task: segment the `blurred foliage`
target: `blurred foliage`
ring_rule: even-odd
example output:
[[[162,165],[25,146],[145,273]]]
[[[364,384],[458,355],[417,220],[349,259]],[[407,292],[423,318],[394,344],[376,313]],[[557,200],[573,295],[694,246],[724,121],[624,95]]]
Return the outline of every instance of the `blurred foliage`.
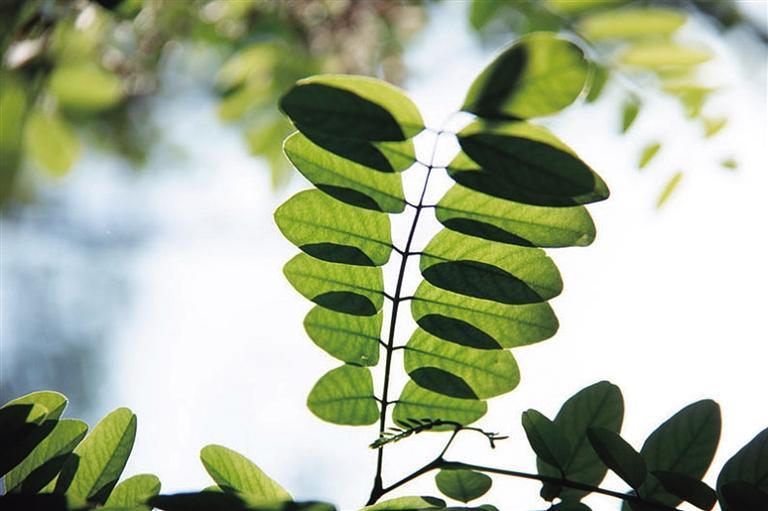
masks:
[[[425,12],[421,2],[328,0],[243,0],[239,1],[205,0],[4,0],[0,5],[0,53],[3,57],[0,80],[0,205],[34,200],[35,182],[42,176],[57,178],[66,175],[77,161],[84,139],[127,158],[136,169],[140,167],[158,136],[148,122],[147,100],[164,86],[163,63],[182,45],[199,45],[213,50],[224,63],[216,77],[197,77],[221,96],[220,117],[241,127],[251,152],[268,160],[274,185],[284,182],[290,167],[281,157],[281,141],[290,131],[289,124],[279,116],[275,106],[278,95],[299,78],[319,71],[376,75],[397,84],[405,72],[400,58],[403,43],[425,23]]]
[[[617,126],[622,134],[628,132],[637,118],[642,117],[643,103],[665,96],[680,102],[682,118],[696,124],[703,141],[715,136],[727,125],[728,119],[721,113],[709,112],[706,101],[717,92],[722,83],[712,84],[703,76],[702,65],[714,59],[714,55],[702,41],[696,39],[696,33],[681,30],[685,25],[705,22],[723,31],[740,26],[764,44],[768,44],[766,30],[742,12],[737,2],[727,1],[714,2],[706,1],[679,2],[635,0],[545,0],[538,2],[509,2],[501,0],[472,0],[469,11],[469,22],[477,34],[486,39],[541,30],[564,31],[581,40],[590,50],[590,56],[597,64],[587,102],[598,101],[607,82],[615,82],[622,96]],[[639,170],[644,168],[663,147],[654,140],[646,140],[637,158]],[[659,207],[666,203],[683,173],[677,170],[657,201]],[[727,168],[737,168],[736,162],[729,158]],[[721,73],[709,73],[720,78]]]

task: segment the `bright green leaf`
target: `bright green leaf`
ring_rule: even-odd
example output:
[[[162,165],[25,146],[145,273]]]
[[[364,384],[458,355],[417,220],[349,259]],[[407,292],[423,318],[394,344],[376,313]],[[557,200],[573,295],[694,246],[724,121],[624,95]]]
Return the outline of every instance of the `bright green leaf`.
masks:
[[[592,73],[589,91],[585,99],[588,104],[598,100],[609,78],[609,73],[607,68],[598,64],[592,63],[591,70],[592,68]]]
[[[380,335],[382,326],[383,316],[381,312],[373,316],[360,316],[340,313],[316,306],[306,316],[304,322],[305,329],[315,344],[332,356],[342,361],[356,365],[365,366],[374,366],[378,363],[380,347]]]
[[[441,492],[448,497],[466,503],[482,496],[488,492],[492,485],[492,479],[487,475],[483,473],[464,469],[444,469],[439,471],[435,478],[436,485]]]
[[[685,23],[686,19],[685,13],[679,10],[664,8],[646,8],[614,9],[586,16],[580,22],[580,31],[590,40],[617,39],[629,39],[659,36],[667,36],[673,33]]]
[[[552,208],[517,203],[497,198],[455,184],[438,203],[435,211],[438,220],[448,228],[466,234],[494,241],[519,245],[544,247],[587,246],[595,239],[595,226],[588,212],[583,206]]]
[[[252,80],[270,76],[277,61],[280,57],[279,48],[275,44],[260,42],[244,48],[233,54],[221,67],[218,73],[217,80],[218,87],[223,90],[232,89]]]
[[[140,474],[131,477],[123,481],[116,486],[105,503],[106,507],[124,508],[139,507],[143,509],[150,509],[144,503],[150,498],[159,494],[161,487],[161,483],[157,476],[150,474]]]
[[[497,0],[472,0],[469,9],[469,19],[471,27],[476,31],[481,32],[483,28],[485,28],[497,14],[503,3]]]
[[[381,268],[345,265],[318,260],[305,254],[299,254],[290,260],[284,267],[284,274],[292,285],[304,296],[321,306],[338,312],[366,316],[374,316],[383,304],[383,280]]]
[[[705,117],[702,120],[704,125],[705,133],[705,137],[709,138],[713,137],[723,129],[727,125],[728,119],[724,117],[713,118]]]
[[[7,491],[17,491],[23,493],[34,493],[40,490],[53,479],[63,466],[67,455],[75,448],[84,437],[88,429],[87,424],[79,420],[64,419],[57,422],[50,434],[26,457],[22,463],[6,474],[4,482]]]
[[[337,75],[319,75],[300,80],[280,101],[280,109],[287,114],[300,131],[307,130],[341,138],[371,141],[399,141],[413,137],[424,129],[423,121],[418,110],[411,100],[399,89],[383,81],[363,76]]]
[[[218,445],[208,445],[201,450],[200,457],[205,469],[214,481],[224,490],[230,493],[235,492],[245,495],[261,504],[272,504],[278,502],[293,500],[290,494],[261,470],[258,466],[242,455],[228,448]]]
[[[87,63],[79,63],[56,66],[51,76],[49,86],[51,92],[57,99],[60,106],[64,109],[91,112],[96,112],[108,109],[116,105],[123,97],[122,86],[120,78],[114,74],[108,72],[93,64]]]
[[[681,66],[694,66],[710,60],[711,55],[708,51],[698,48],[685,46],[672,42],[643,42],[631,46],[621,55],[620,60],[625,64],[630,66],[654,69]]]
[[[652,473],[666,491],[694,505],[700,509],[707,511],[711,510],[717,501],[717,495],[715,491],[706,484],[698,479],[682,474],[666,471],[656,471]]]
[[[638,166],[639,170],[645,168],[654,158],[661,148],[661,144],[657,142],[649,143],[642,151],[639,159]]]
[[[445,508],[445,502],[439,498],[423,496],[411,496],[409,497],[402,497],[381,501],[373,505],[362,508],[360,511],[418,511],[432,509],[440,509]]]
[[[644,460],[636,450],[616,433],[604,428],[595,427],[587,429],[587,436],[592,447],[603,462],[622,479],[634,489],[639,488],[646,479],[647,471]]]
[[[522,413],[522,424],[529,442],[534,451],[541,460],[563,471],[569,459],[571,448],[566,437],[557,425],[541,413],[533,409],[530,409]]]
[[[487,404],[483,401],[472,399],[460,399],[439,394],[423,388],[410,380],[405,386],[395,405],[392,417],[395,422],[401,422],[411,419],[425,419],[451,421],[466,425],[473,423],[484,415],[487,410]],[[442,427],[435,427],[433,431],[440,431]]]
[[[308,254],[326,261],[365,266],[380,266],[388,262],[392,249],[389,218],[386,214],[353,207],[340,202],[317,190],[309,190],[297,193],[278,208],[274,215],[276,223],[285,237]]]
[[[286,155],[297,169],[310,181],[322,191],[346,203],[363,208],[393,213],[403,212],[405,205],[401,177],[397,174],[377,171],[340,157],[316,145],[300,133],[295,133],[285,141],[284,148]]]
[[[624,103],[622,109],[622,113],[621,132],[626,133],[634,122],[639,112],[640,104],[638,100],[634,99],[630,99]]]
[[[546,303],[511,305],[474,298],[443,290],[424,281],[418,288],[412,300],[411,310],[414,318],[421,327],[432,334],[452,342],[478,348],[510,348],[535,343],[551,337],[557,331],[558,322],[550,306]]]
[[[68,403],[67,398],[61,393],[53,391],[36,391],[16,398],[8,402],[4,406],[14,405],[37,404],[43,407],[47,410],[45,420],[56,420],[60,418]]]
[[[552,114],[568,106],[580,95],[588,76],[588,63],[581,49],[573,43],[545,31],[524,36],[502,52],[472,83],[461,110],[489,119],[524,119]]]
[[[307,405],[312,412],[322,420],[336,424],[349,425],[367,425],[375,423],[379,418],[379,409],[374,396],[373,383],[371,373],[367,368],[349,365],[345,365],[330,371],[321,377],[311,390],[307,400]]]
[[[478,349],[445,341],[433,336],[421,329],[417,329],[405,347],[404,360],[405,368],[412,380],[424,388],[445,395],[456,397],[486,399],[509,392],[517,386],[520,380],[519,370],[513,355],[507,351]]]
[[[57,114],[46,115],[39,110],[33,110],[29,115],[25,124],[24,141],[26,154],[54,177],[62,177],[72,167],[80,152],[80,143],[73,129],[62,117]]]
[[[545,128],[524,122],[511,122],[492,125],[475,122],[462,130],[458,136],[463,151],[447,168],[452,178],[464,186],[501,198],[542,206],[566,206],[582,204],[603,200],[609,196],[608,188],[601,178],[568,147]]]
[[[469,296],[510,304],[521,304],[542,302],[559,295],[562,290],[562,281],[558,270],[550,258],[540,249],[508,245],[463,235],[450,230],[441,230],[429,243],[422,253],[420,260],[420,268],[425,279],[440,288]]]
[[[657,200],[656,207],[660,208],[664,206],[679,185],[681,181],[683,176],[683,172],[679,171],[674,174],[666,184],[662,191]]]
[[[740,511],[730,504],[730,500],[723,490],[725,485],[738,482],[754,485],[755,489],[768,494],[768,427],[759,433],[726,462],[718,476],[717,487],[723,511]],[[735,488],[733,497],[747,492]]]

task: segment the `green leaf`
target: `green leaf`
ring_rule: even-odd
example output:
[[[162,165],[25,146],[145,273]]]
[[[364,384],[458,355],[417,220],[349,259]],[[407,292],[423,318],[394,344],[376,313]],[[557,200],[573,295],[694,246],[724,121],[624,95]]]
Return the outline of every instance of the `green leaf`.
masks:
[[[702,120],[704,125],[705,135],[706,138],[710,138],[713,137],[723,129],[727,125],[728,119],[724,117],[713,118],[705,117]]]
[[[401,422],[411,419],[427,419],[457,422],[464,425],[471,424],[483,416],[487,410],[487,404],[483,401],[472,399],[460,399],[439,394],[423,388],[412,381],[408,381],[396,403],[392,417],[395,422]],[[445,428],[436,426],[432,431],[438,431]]]
[[[634,122],[639,112],[640,108],[640,104],[637,99],[631,98],[624,103],[622,108],[622,112],[621,133],[626,133]]]
[[[568,106],[580,95],[588,76],[588,63],[581,49],[571,42],[549,33],[541,32],[524,36],[506,49],[475,79],[466,96],[462,110],[489,119],[524,119],[552,114]]]
[[[557,468],[563,473],[568,461],[571,447],[559,427],[544,415],[534,409],[530,409],[522,413],[522,424],[529,442],[534,451],[541,460]]]
[[[681,45],[673,42],[643,42],[632,45],[621,55],[620,59],[625,65],[644,68],[659,69],[670,67],[683,67],[694,66],[710,60],[711,55],[708,51],[698,48]]]
[[[679,185],[681,181],[683,176],[683,172],[679,171],[674,174],[666,184],[663,189],[657,200],[656,205],[657,209],[663,207],[675,191]]]
[[[72,128],[62,117],[57,114],[46,115],[39,110],[33,110],[28,116],[25,126],[24,138],[25,152],[38,165],[49,172],[54,177],[60,177],[66,174],[72,166],[80,153],[80,143]]]
[[[622,479],[635,490],[641,486],[646,479],[647,473],[645,462],[638,452],[616,433],[603,428],[596,427],[587,429],[587,436],[591,445],[602,461]]]
[[[591,67],[592,71],[592,76],[588,94],[585,99],[588,104],[598,100],[609,78],[609,73],[607,68],[594,63],[593,62]]]
[[[375,423],[379,418],[379,409],[374,396],[373,382],[370,370],[366,368],[349,365],[344,365],[328,372],[319,379],[312,389],[307,400],[307,405],[314,415],[325,421],[343,425],[367,425]]]
[[[5,406],[13,405],[36,404],[40,405],[47,410],[45,420],[55,420],[59,419],[66,408],[68,401],[64,395],[58,392],[52,391],[36,391],[14,399],[8,402]]]
[[[261,470],[258,466],[242,455],[228,448],[218,445],[208,445],[201,449],[200,458],[206,470],[211,477],[224,491],[230,493],[235,492],[246,495],[260,504],[272,504],[279,502],[292,500],[290,494]]]
[[[380,172],[338,156],[316,145],[300,133],[295,133],[285,141],[284,150],[286,155],[297,169],[310,181],[321,190],[339,200],[357,207],[393,213],[403,212],[405,205],[401,177],[397,174]]]
[[[553,247],[584,246],[591,244],[595,237],[595,226],[587,210],[582,206],[553,208],[527,205],[496,198],[455,184],[437,204],[435,211],[438,220],[448,228],[469,235],[494,241],[525,246]]]
[[[666,471],[656,471],[652,473],[666,491],[694,505],[700,509],[707,511],[711,510],[714,506],[717,500],[717,495],[715,491],[706,484],[699,480],[684,474]]]
[[[639,169],[645,168],[657,154],[661,148],[661,144],[657,142],[654,142],[647,145],[642,151],[638,164]]]
[[[365,266],[380,266],[388,262],[392,249],[389,218],[386,214],[359,209],[340,202],[317,190],[309,190],[297,193],[275,211],[275,221],[285,237],[309,255],[326,261]]]
[[[337,137],[370,141],[392,141],[405,140],[414,136],[424,129],[423,121],[417,108],[401,90],[383,81],[363,76],[337,75],[318,75],[301,80],[280,99],[280,109],[289,116],[300,131],[309,130]]]
[[[358,316],[340,313],[316,306],[306,316],[304,322],[305,329],[315,344],[332,356],[344,362],[362,366],[374,366],[378,363],[380,347],[380,335],[382,326],[383,316],[381,312],[373,316]]]
[[[99,503],[104,503],[117,482],[128,460],[135,439],[137,419],[135,414],[126,408],[118,408],[103,418],[74,450],[74,456],[69,457],[56,481],[56,493],[64,492],[67,496],[76,499]]]
[[[673,472],[694,478],[701,479],[712,461],[719,441],[721,425],[720,408],[713,400],[701,400],[685,407],[657,428],[646,440],[640,452],[650,473],[658,471]],[[643,498],[652,499],[669,506],[676,506],[683,500],[667,492],[653,475],[649,475],[647,481],[638,489]],[[626,504],[623,509],[628,511]]]
[[[441,493],[452,499],[466,503],[482,496],[488,492],[492,485],[492,479],[487,475],[483,473],[464,469],[444,469],[439,471],[435,478],[436,484]]]
[[[562,290],[562,282],[559,271],[550,258],[540,249],[507,245],[464,235],[448,230],[443,230],[436,235],[422,252],[420,260],[420,268],[424,278],[437,287],[465,295],[508,304],[522,304],[542,302],[559,295]]]
[[[486,399],[509,392],[517,386],[520,380],[519,370],[513,355],[507,351],[477,349],[445,341],[433,336],[421,329],[417,329],[405,347],[404,359],[405,369],[413,381],[424,388],[447,396],[467,398]]]
[[[464,186],[497,197],[540,206],[566,206],[582,204],[603,200],[609,196],[608,188],[601,178],[568,147],[545,128],[524,122],[511,122],[500,124],[489,124],[474,122],[457,134],[463,151],[447,168],[452,178]]]
[[[23,461],[51,432],[55,424],[55,420],[47,420],[49,412],[45,406],[35,403],[17,403],[11,402],[0,408],[0,476],[4,475]]]
[[[491,21],[498,12],[500,7],[503,5],[502,2],[495,0],[472,0],[469,9],[469,19],[471,27],[477,32],[481,32],[484,27]]]
[[[756,486],[752,484],[740,481],[734,481],[724,484],[721,488],[721,504],[727,503],[727,507],[723,507],[724,510],[733,511],[751,511],[768,509],[768,492],[762,491]]]
[[[64,419],[57,422],[50,434],[24,459],[22,463],[6,474],[4,482],[6,490],[10,492],[15,491],[23,493],[36,493],[52,480],[64,465],[67,456],[80,442],[86,434],[88,427],[82,420]]]
[[[730,483],[740,482],[751,484],[758,490],[768,494],[768,427],[759,433],[726,462],[718,476],[717,487],[723,511],[731,511],[736,509],[730,504],[731,499],[724,492],[724,486]],[[750,490],[741,491],[735,486],[733,498]]]
[[[344,313],[367,316],[374,316],[383,304],[383,280],[381,268],[353,266],[322,261],[300,253],[290,260],[284,267],[284,273],[288,280],[302,295],[323,307]]]
[[[424,496],[409,496],[407,497],[402,497],[381,501],[373,505],[362,508],[360,511],[418,511],[430,509],[440,509],[445,508],[445,502],[439,498]]]
[[[659,36],[669,36],[684,24],[686,20],[685,12],[673,9],[644,7],[646,8],[612,9],[586,16],[579,22],[580,32],[590,39],[595,41],[607,39],[629,39]]]
[[[144,504],[148,499],[159,494],[161,487],[161,483],[157,476],[150,474],[140,474],[131,477],[123,481],[116,486],[105,503],[106,507],[124,508],[139,507],[142,509],[150,509]]]
[[[51,76],[49,86],[50,90],[57,99],[58,103],[63,109],[90,112],[96,112],[108,109],[120,102],[123,96],[121,81],[119,77],[102,69],[92,63],[76,63],[56,66]]]
[[[448,341],[472,347],[489,349],[510,348],[535,343],[553,336],[558,329],[558,322],[550,306],[546,303],[511,305],[474,298],[442,290],[425,281],[417,289],[412,300],[411,309],[413,317],[423,329]]]
[[[564,469],[568,479],[592,486],[598,486],[605,476],[607,470],[591,446],[586,435],[588,428],[599,427],[615,432],[620,431],[624,412],[623,400],[621,392],[618,387],[606,381],[601,381],[579,391],[565,402],[555,418],[554,422],[571,445],[571,452]],[[555,493],[564,500],[580,500],[588,492],[567,488],[563,488]],[[558,471],[539,460],[537,463],[540,474],[556,477],[560,476]]]

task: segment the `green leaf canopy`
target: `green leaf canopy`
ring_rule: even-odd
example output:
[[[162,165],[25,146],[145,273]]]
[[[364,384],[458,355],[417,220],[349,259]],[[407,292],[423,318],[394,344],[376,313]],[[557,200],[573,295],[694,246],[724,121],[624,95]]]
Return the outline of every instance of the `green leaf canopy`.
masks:
[[[206,470],[219,487],[226,492],[243,494],[251,500],[255,499],[258,503],[267,505],[292,500],[290,494],[262,471],[259,467],[242,455],[228,448],[218,445],[208,445],[201,450],[200,457]]]
[[[475,471],[463,469],[444,469],[439,471],[435,478],[436,485],[441,492],[448,497],[466,503],[482,496],[488,492],[492,485],[492,480],[488,475]]]
[[[541,206],[569,206],[594,202],[606,199],[610,195],[607,186],[601,178],[568,147],[545,128],[524,122],[486,123],[476,121],[465,128],[457,135],[463,151],[448,165],[448,171],[452,178],[464,186],[500,198]]]
[[[356,265],[371,266],[380,266],[388,262],[392,249],[389,217],[382,213],[364,210],[342,203],[317,190],[308,190],[296,194],[278,208],[275,213],[275,221],[285,237],[308,254],[326,261]]]
[[[524,119],[552,114],[571,104],[581,93],[589,74],[589,65],[581,49],[571,42],[551,34],[542,32],[530,34],[519,39],[499,55],[472,83],[461,110],[489,119]]]
[[[321,377],[311,390],[307,400],[308,407],[317,417],[328,422],[344,425],[369,425],[375,423],[379,417],[379,410],[374,394],[372,377],[369,369],[350,365],[344,365],[330,371]]]

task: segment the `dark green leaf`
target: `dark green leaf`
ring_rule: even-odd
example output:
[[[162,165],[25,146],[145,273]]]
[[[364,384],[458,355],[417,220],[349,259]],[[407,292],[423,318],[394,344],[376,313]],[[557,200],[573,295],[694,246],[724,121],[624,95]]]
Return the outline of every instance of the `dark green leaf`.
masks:
[[[263,472],[259,467],[242,455],[228,448],[218,445],[208,445],[201,450],[200,457],[206,470],[214,481],[226,492],[230,493],[234,492],[248,496],[249,502],[254,501],[259,504],[271,504],[291,500],[291,496],[282,487]]]
[[[171,495],[161,495],[153,497],[148,500],[148,504],[155,508],[166,511],[242,511],[249,509],[244,499],[234,494],[208,491],[195,493],[182,493]]]
[[[416,162],[415,149],[412,139],[401,141],[368,141],[335,137],[305,129],[300,133],[317,146],[344,159],[358,164],[363,167],[385,173],[401,172],[409,168]]]
[[[425,281],[417,289],[412,300],[411,309],[414,318],[420,326],[432,334],[463,345],[481,348],[510,348],[539,342],[554,335],[558,327],[558,322],[550,306],[546,303],[511,305],[465,296],[438,288]],[[462,325],[456,324],[457,319]]]
[[[682,474],[666,471],[654,471],[653,474],[666,491],[694,505],[700,509],[707,511],[711,510],[714,506],[717,500],[717,495],[715,491],[706,484],[698,479]]]
[[[433,336],[421,329],[417,329],[406,346],[404,357],[405,368],[413,380],[422,387],[441,394],[454,397],[487,399],[513,390],[520,381],[519,370],[512,354],[507,351],[477,349],[442,340]]]
[[[762,491],[756,486],[746,482],[734,481],[725,484],[720,488],[721,498],[721,503],[723,506],[723,510],[732,511],[751,511],[768,509],[768,492]]]
[[[304,325],[306,331],[315,344],[337,359],[352,364],[364,366],[374,366],[378,363],[380,347],[380,334],[382,326],[382,312],[372,316],[361,316],[339,313],[317,306],[310,311],[305,318]]]
[[[395,141],[409,139],[424,129],[423,122],[417,108],[401,90],[385,82],[368,77],[343,75],[319,75],[300,80],[280,101],[280,107],[291,119],[300,131],[305,129],[342,138],[372,141]]]
[[[353,266],[322,261],[300,253],[284,266],[284,273],[288,280],[302,295],[323,307],[344,313],[367,316],[374,316],[383,304],[383,280],[381,268]]]
[[[12,402],[0,408],[0,459],[0,476],[4,475],[20,463],[48,436],[55,426],[55,420],[46,420],[49,413],[48,408],[39,404],[32,403],[16,404]]]
[[[492,479],[485,474],[471,470],[461,469],[444,469],[439,471],[435,478],[436,485],[441,492],[448,497],[465,503],[478,498],[487,493],[492,485]]]
[[[451,421],[467,425],[481,418],[487,412],[487,403],[473,399],[461,399],[442,395],[423,388],[410,380],[405,386],[395,405],[392,418],[396,422],[401,422],[411,419],[425,419]],[[435,427],[435,431],[445,429],[444,427]]]
[[[473,191],[460,185],[454,185],[438,203],[435,211],[438,220],[448,228],[469,235],[493,241],[524,246],[552,247],[585,246],[591,244],[595,237],[595,226],[587,210],[582,206],[552,208],[517,203]]]
[[[736,511],[736,507],[731,505],[731,500],[724,490],[724,486],[730,483],[746,483],[754,486],[758,490],[768,494],[768,427],[759,433],[747,444],[725,463],[718,477],[717,487],[723,511]],[[733,500],[738,499],[743,495],[747,496],[752,493],[749,489],[740,488],[735,486],[732,493]]]
[[[601,178],[568,147],[545,128],[524,122],[511,122],[500,124],[491,124],[475,122],[462,130],[458,136],[463,152],[448,166],[448,172],[454,180],[467,187],[500,198],[541,206],[569,206],[594,202],[606,199],[609,195],[608,188]]]
[[[389,218],[386,214],[359,209],[340,202],[316,190],[309,190],[297,193],[278,208],[274,215],[276,223],[285,237],[309,255],[326,261],[365,266],[380,266],[388,262],[392,249]]]
[[[524,36],[502,52],[472,83],[461,110],[489,119],[523,119],[552,114],[571,104],[580,94],[588,76],[588,63],[581,49],[571,42],[549,33],[542,32]]]
[[[420,266],[423,276],[435,286],[464,295],[510,304],[521,304],[542,302],[557,296],[562,291],[562,282],[558,269],[541,249],[513,246],[467,236],[448,230],[443,230],[436,235],[422,252]]]
[[[541,460],[564,472],[571,451],[571,447],[559,427],[544,415],[534,409],[530,409],[522,413],[522,424],[529,442],[534,451]]]
[[[605,464],[635,490],[641,486],[646,479],[647,473],[645,462],[638,452],[616,433],[603,428],[595,427],[587,429],[587,436],[596,453]]]
[[[349,425],[371,425],[379,419],[379,410],[374,395],[372,376],[369,369],[350,365],[345,365],[330,371],[321,377],[311,390],[307,400],[307,405],[312,412],[322,420],[336,424]]]
[[[140,507],[143,509],[150,509],[144,503],[150,498],[156,496],[160,492],[161,486],[160,480],[154,474],[140,474],[131,477],[123,481],[116,486],[105,503],[105,507],[123,508]]]
[[[324,192],[343,202],[362,208],[393,213],[403,212],[405,205],[400,174],[380,172],[336,155],[318,146],[300,133],[293,133],[284,143],[285,154],[297,169],[311,182]]]

